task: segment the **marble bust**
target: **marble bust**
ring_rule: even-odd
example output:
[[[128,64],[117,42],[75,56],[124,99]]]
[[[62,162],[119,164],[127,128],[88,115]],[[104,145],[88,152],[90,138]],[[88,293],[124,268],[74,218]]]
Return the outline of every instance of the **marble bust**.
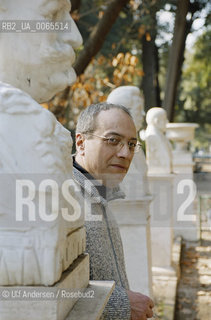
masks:
[[[29,32],[1,32],[0,41],[0,67],[1,81],[9,84],[26,92],[35,100],[40,103],[47,101],[51,98],[58,92],[75,82],[76,77],[75,72],[72,67],[75,59],[74,48],[79,47],[82,43],[82,38],[73,20],[69,14],[70,8],[70,1],[66,0],[38,0],[34,1],[20,0],[15,1],[9,0],[0,0],[0,17],[1,21],[8,20],[14,21],[21,20],[37,21],[41,20],[44,23],[48,21],[54,22],[58,20],[68,22],[71,32],[38,32],[33,33]]]
[[[148,192],[147,167],[145,157],[143,150],[141,150],[136,154],[135,154],[131,164],[128,172],[126,176],[121,184],[121,188],[125,193],[127,198],[132,199],[138,199],[149,193]],[[137,131],[138,132],[141,128],[144,114],[144,100],[142,96],[139,88],[135,86],[121,86],[114,89],[109,95],[107,99],[107,102],[115,104],[115,103],[123,105],[128,108],[133,118]],[[135,187],[130,188],[132,184]]]
[[[84,219],[81,213],[74,221],[63,221],[60,216],[54,222],[44,223],[38,217],[38,199],[41,194],[37,188],[37,181],[41,182],[44,179],[55,179],[60,191],[62,182],[72,177],[72,161],[71,156],[72,140],[70,134],[56,119],[53,114],[39,105],[40,102],[44,102],[52,98],[55,94],[74,82],[76,77],[72,65],[75,59],[74,49],[80,46],[82,42],[81,36],[73,20],[69,14],[70,8],[70,2],[65,0],[39,0],[35,1],[21,0],[14,1],[10,0],[0,0],[0,20],[17,20],[68,21],[71,32],[39,32],[31,33],[1,32],[0,37],[0,139],[1,143],[0,174],[0,285],[52,285],[61,278],[61,274],[77,256],[75,251],[74,256],[68,251],[70,246],[70,232],[80,243],[75,243],[81,254],[84,250],[85,244],[85,238],[83,226]],[[36,185],[35,196],[36,222],[17,223],[16,209],[17,195],[14,185],[17,179],[31,180]],[[59,195],[59,214],[64,204],[71,215],[74,208]],[[77,198],[73,187],[70,191],[72,197]],[[80,236],[75,235],[75,230],[79,230]],[[50,208],[47,208],[48,214],[52,213]],[[45,192],[49,199],[49,191]]]
[[[147,113],[146,118],[147,125],[146,134],[146,156],[148,168],[148,173],[157,174],[168,174],[172,172],[172,148],[170,143],[165,135],[167,121],[168,123],[166,112],[164,109],[155,107],[150,109]]]

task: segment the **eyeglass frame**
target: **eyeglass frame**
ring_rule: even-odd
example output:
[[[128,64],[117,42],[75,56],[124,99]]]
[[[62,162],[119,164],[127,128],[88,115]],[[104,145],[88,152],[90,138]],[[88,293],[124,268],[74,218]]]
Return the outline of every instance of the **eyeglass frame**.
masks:
[[[111,137],[107,137],[94,134],[90,133],[86,133],[86,135],[94,136],[102,139],[107,142],[107,144],[113,147],[117,147],[120,146],[119,151],[120,151],[125,144],[125,143],[122,142],[123,139],[119,139],[121,140],[116,144],[118,145],[113,145],[108,143],[109,139],[111,139]],[[129,144],[129,140],[127,143],[129,151],[132,153],[138,153],[140,150],[142,146],[140,142],[138,141],[136,141],[136,146],[134,147],[134,151],[129,148],[131,148]],[[138,150],[135,151],[135,150],[138,146]]]

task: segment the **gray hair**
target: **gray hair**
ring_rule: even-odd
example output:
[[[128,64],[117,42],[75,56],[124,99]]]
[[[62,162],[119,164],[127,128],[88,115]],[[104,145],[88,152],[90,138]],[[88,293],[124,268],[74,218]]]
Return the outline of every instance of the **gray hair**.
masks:
[[[123,111],[132,118],[130,111],[125,107],[122,105],[103,102],[104,103],[93,104],[88,107],[80,113],[77,123],[76,129],[76,133],[93,133],[96,129],[96,118],[98,114],[102,111],[104,111],[112,109],[118,109]]]

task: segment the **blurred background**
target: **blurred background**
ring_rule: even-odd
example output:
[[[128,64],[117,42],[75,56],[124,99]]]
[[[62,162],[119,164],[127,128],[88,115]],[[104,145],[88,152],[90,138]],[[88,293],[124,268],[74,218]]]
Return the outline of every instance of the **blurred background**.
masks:
[[[106,1],[98,0],[72,0],[71,14],[77,25],[83,37],[84,43],[77,51],[77,57],[75,63],[75,69],[78,76],[76,83],[70,88],[66,89],[43,106],[52,111],[63,125],[73,133],[79,112],[90,104],[105,101],[109,93],[115,88],[122,85],[135,85],[141,89],[145,102],[145,111],[152,107],[162,107],[166,109],[170,122],[194,122],[199,124],[192,147],[192,152],[203,157],[211,154],[211,75],[211,3],[207,0],[110,0]]]

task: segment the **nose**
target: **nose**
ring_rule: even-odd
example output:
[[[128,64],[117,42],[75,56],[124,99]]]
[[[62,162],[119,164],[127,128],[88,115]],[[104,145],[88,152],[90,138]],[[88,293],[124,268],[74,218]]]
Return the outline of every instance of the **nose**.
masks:
[[[124,143],[124,144],[117,153],[117,156],[121,158],[130,159],[128,160],[132,159],[133,155],[133,153],[131,152],[127,143]]]
[[[71,17],[71,36],[72,34],[71,40],[73,48],[76,49],[82,45],[83,41],[82,37],[73,19]]]
[[[66,17],[66,19],[70,25],[70,30],[69,32],[65,32],[64,34],[66,38],[66,42],[67,40],[73,48],[74,49],[76,49],[82,45],[83,41],[82,37],[78,29],[78,28],[75,23],[71,16],[70,17],[69,12]]]

